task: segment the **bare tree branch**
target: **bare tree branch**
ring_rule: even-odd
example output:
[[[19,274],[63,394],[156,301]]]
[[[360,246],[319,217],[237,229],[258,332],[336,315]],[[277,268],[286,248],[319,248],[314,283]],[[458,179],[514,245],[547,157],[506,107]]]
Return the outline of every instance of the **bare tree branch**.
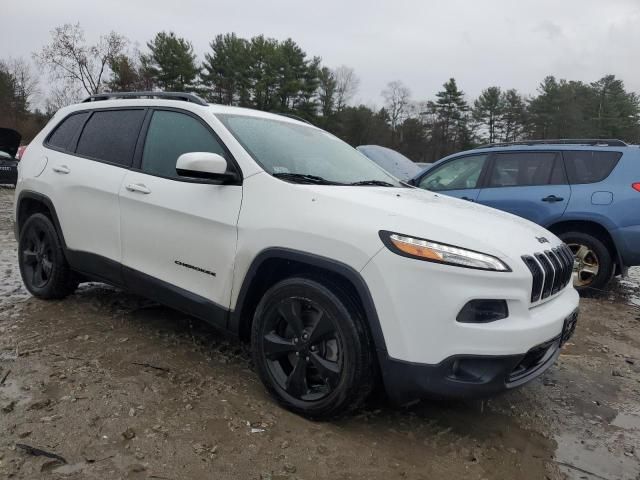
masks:
[[[357,92],[360,84],[360,80],[353,69],[353,68],[343,65],[334,70],[333,74],[335,81],[335,95],[336,111],[342,111]]]
[[[97,44],[90,46],[86,45],[83,28],[78,24],[73,25],[68,23],[51,31],[51,43],[43,47],[40,51],[33,54],[34,58],[40,66],[48,70],[54,79],[80,84],[88,95],[99,93],[103,88],[104,84],[103,77],[108,67],[109,61],[122,53],[128,43],[127,39],[123,36],[113,32],[101,37]]]

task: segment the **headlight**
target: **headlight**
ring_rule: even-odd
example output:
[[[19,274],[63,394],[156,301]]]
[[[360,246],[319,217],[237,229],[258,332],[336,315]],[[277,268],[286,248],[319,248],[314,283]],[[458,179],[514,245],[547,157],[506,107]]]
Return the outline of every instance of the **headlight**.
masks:
[[[393,252],[402,256],[428,261],[470,268],[495,271],[507,272],[512,270],[506,264],[496,257],[486,254],[458,247],[396,233],[385,231],[380,231],[380,237],[385,245]]]

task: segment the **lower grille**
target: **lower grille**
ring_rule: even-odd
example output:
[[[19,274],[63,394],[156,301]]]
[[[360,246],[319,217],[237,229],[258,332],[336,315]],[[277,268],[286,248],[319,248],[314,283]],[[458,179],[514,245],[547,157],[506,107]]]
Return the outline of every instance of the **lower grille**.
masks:
[[[555,338],[530,350],[516,366],[507,378],[507,383],[513,382],[521,379],[531,374],[540,367],[548,362],[558,348],[559,344],[558,338]]]
[[[535,303],[557,293],[568,285],[572,278],[573,266],[573,254],[569,248],[564,244],[558,247],[543,252],[539,252],[532,255],[526,255],[522,257],[523,261],[530,271],[533,278],[531,294],[531,302]]]

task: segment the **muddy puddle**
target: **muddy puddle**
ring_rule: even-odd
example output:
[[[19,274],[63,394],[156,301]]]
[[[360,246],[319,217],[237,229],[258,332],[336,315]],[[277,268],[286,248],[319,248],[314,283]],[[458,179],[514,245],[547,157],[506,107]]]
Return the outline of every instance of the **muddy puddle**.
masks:
[[[0,478],[109,479],[363,479],[623,479],[640,480],[640,269],[633,270],[627,279],[616,280],[612,289],[595,299],[583,299],[577,333],[564,350],[556,366],[525,387],[484,402],[422,402],[409,408],[393,408],[379,392],[360,413],[330,424],[307,421],[280,408],[266,394],[253,371],[247,346],[225,338],[205,324],[143,299],[97,283],[82,285],[78,292],[62,302],[44,302],[31,298],[22,287],[16,261],[16,247],[9,219],[13,190],[0,190]],[[66,463],[32,454],[19,445],[26,445],[63,457]]]

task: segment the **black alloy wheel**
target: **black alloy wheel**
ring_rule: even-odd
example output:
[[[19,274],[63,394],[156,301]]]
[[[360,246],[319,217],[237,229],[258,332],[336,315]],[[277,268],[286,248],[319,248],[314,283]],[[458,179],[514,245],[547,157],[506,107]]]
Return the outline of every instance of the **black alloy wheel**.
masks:
[[[349,412],[362,404],[373,388],[375,375],[374,349],[360,309],[352,298],[338,285],[326,279],[316,279],[301,277],[292,277],[279,282],[266,292],[257,307],[252,326],[252,351],[258,374],[268,390],[285,407],[297,413],[316,419],[334,418]]]
[[[51,241],[41,224],[33,224],[29,230],[25,232],[25,239],[23,248],[21,254],[26,282],[31,286],[38,289],[44,288],[50,280],[53,268],[53,246]]]
[[[336,329],[335,322],[323,308],[311,299],[299,297],[291,297],[283,300],[267,313],[265,332],[263,336],[263,351],[268,369],[278,386],[297,399],[308,401],[318,400],[327,396],[338,384],[341,376],[342,348],[342,340]]]
[[[35,296],[44,299],[61,299],[74,292],[78,285],[78,277],[70,268],[65,258],[61,242],[54,226],[49,218],[45,214],[37,213],[29,217],[20,230],[18,250],[18,261],[22,278],[27,290]]]

